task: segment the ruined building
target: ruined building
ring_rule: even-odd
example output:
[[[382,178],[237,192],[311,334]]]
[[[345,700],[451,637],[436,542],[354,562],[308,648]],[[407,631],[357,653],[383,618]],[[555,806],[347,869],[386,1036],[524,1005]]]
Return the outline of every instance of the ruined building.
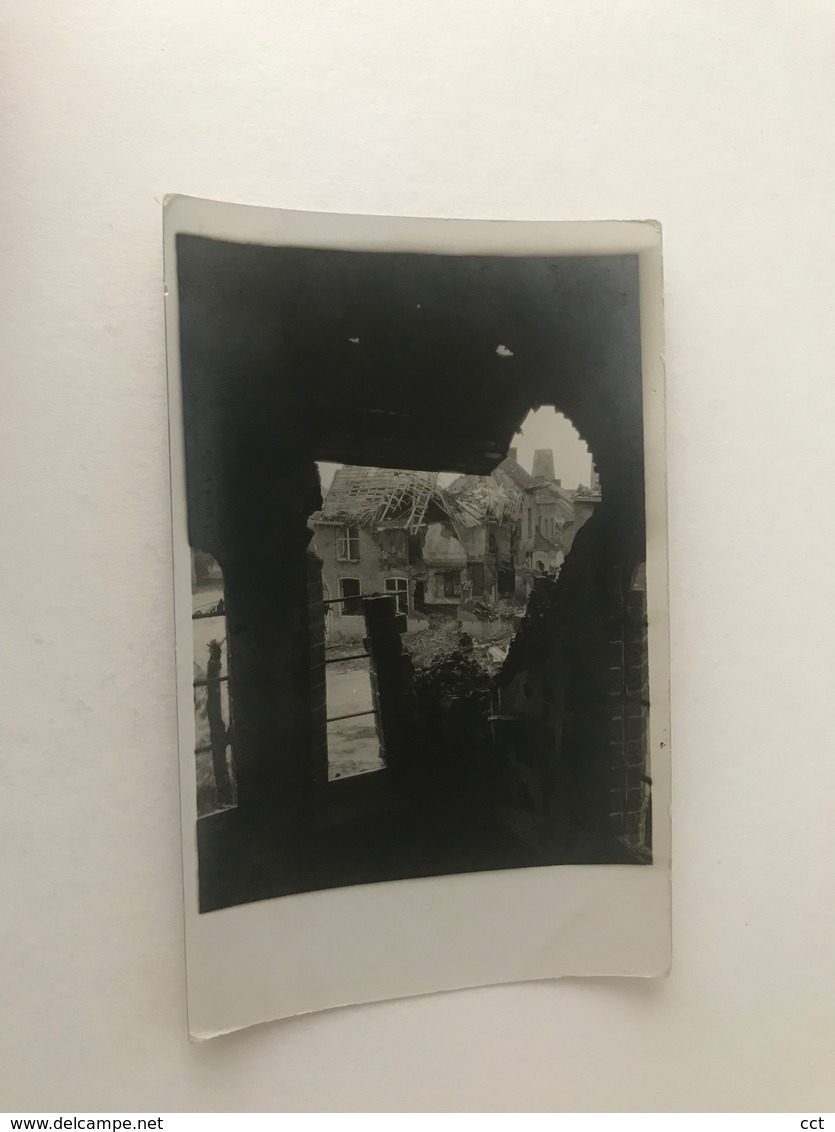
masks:
[[[524,599],[530,592],[536,575],[557,571],[564,560],[576,527],[572,495],[562,487],[554,472],[554,458],[552,450],[537,450],[534,455],[534,469],[537,475],[528,472],[519,464],[516,449],[512,448],[505,459],[486,477],[465,477],[451,486],[450,491],[456,491],[456,484],[460,482],[464,491],[473,491],[478,480],[490,485],[495,484],[505,500],[503,514],[510,525],[502,534],[501,568],[509,574],[500,592],[513,593]]]
[[[411,629],[419,617],[433,611],[453,613],[457,605],[471,597],[496,597],[500,544],[507,547],[507,568],[512,569],[510,550],[514,514],[507,496],[496,483],[451,486],[448,490],[439,486],[437,473],[370,467],[349,466],[337,470],[320,510],[311,515],[310,523],[314,533],[310,548],[321,562],[328,636],[365,636],[361,599],[373,595],[392,595],[397,614],[406,615]]]
[[[415,628],[418,617],[431,612],[450,612],[471,598],[494,601],[500,596],[528,597],[535,575],[556,571],[562,563],[574,528],[574,501],[555,478],[553,453],[549,450],[535,453],[535,466],[546,473],[535,477],[522,468],[513,452],[487,476],[459,476],[447,488],[440,487],[437,473],[348,465],[337,470],[320,508],[309,520],[315,534],[310,548],[321,561],[328,638],[365,636],[361,599],[372,594],[393,596],[397,613],[409,617],[409,628]]]
[[[321,509],[310,517],[314,535],[310,548],[321,561],[324,599],[326,603],[329,635],[364,636],[361,598],[370,594],[391,594],[398,614],[414,615],[416,606],[424,602],[429,575],[424,558],[424,546],[428,529],[453,521],[449,504],[437,484],[437,473],[354,466],[337,469]]]

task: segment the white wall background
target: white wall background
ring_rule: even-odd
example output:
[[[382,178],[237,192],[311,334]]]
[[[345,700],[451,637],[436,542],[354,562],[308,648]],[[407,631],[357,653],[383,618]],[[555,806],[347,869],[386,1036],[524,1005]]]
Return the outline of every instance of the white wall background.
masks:
[[[831,0],[562,0],[242,0],[48,0],[10,6],[4,17],[3,346],[3,599],[7,656],[2,683],[3,777],[2,1107],[21,1110],[470,1110],[831,1109],[835,1100],[835,759],[833,755],[835,484],[835,150],[832,139],[835,9]],[[192,1047],[185,1035],[161,261],[161,199],[169,191],[291,208],[506,218],[660,218],[666,232],[674,709],[675,970],[665,983],[593,980],[479,990],[307,1016]]]

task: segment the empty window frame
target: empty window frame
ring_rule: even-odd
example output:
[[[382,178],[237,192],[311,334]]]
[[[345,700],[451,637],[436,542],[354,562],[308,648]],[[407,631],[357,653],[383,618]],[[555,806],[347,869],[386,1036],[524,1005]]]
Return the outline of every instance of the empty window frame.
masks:
[[[385,580],[385,585],[386,593],[394,596],[395,600],[396,614],[408,614],[408,580],[400,578],[390,578]]]
[[[359,527],[355,525],[347,525],[340,528],[337,537],[337,559],[341,561],[349,561],[354,562],[359,561],[360,556],[359,543]]]
[[[460,571],[452,571],[450,572],[444,572],[442,576],[443,586],[443,596],[446,598],[455,598],[460,597],[461,591]]]
[[[339,596],[342,600],[339,604],[342,616],[361,616],[363,611],[360,598],[361,588],[359,580],[352,578],[342,578],[338,580]]]
[[[468,566],[472,588],[472,593],[474,597],[482,596],[485,592],[485,571],[483,563],[473,563]]]

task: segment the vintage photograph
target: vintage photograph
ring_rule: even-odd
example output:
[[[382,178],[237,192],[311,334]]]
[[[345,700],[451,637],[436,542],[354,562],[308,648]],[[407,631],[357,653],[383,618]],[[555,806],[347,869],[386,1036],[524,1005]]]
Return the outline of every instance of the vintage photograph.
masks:
[[[194,775],[200,913],[298,893],[423,877],[543,866],[616,864],[645,868],[653,859],[645,485],[639,254],[494,255],[262,245],[181,232],[176,241],[184,468],[192,601]]]

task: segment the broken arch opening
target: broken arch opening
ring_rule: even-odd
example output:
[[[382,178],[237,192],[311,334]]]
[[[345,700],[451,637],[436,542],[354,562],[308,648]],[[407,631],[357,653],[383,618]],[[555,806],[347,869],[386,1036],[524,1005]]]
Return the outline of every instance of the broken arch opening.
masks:
[[[235,676],[235,764],[239,806],[203,817],[198,826],[202,910],[295,891],[439,873],[550,863],[643,860],[639,833],[646,766],[640,757],[642,697],[628,689],[640,676],[639,614],[628,627],[622,610],[641,601],[628,582],[644,558],[642,407],[637,256],[430,255],[237,245],[195,236],[179,236],[177,250],[190,541],[223,562],[230,660]],[[314,459],[451,471],[487,477],[504,458],[514,430],[532,405],[558,404],[578,426],[598,456],[606,500],[577,534],[554,587],[538,581],[535,558],[525,615],[501,668],[519,682],[528,710],[507,728],[499,718],[512,690],[484,713],[483,689],[475,694],[479,729],[457,708],[401,733],[403,758],[387,747],[385,772],[328,783],[327,750],[318,741],[323,713],[317,706],[318,658],[325,652],[324,616],[311,616],[317,580],[308,519],[320,503]],[[382,780],[397,788],[380,813],[345,805],[336,826],[321,801]],[[453,568],[438,591],[423,581],[422,604],[459,602]],[[503,566],[494,582],[504,598],[516,598],[516,571]],[[396,633],[400,671],[408,677],[409,659]],[[415,703],[407,681],[394,698]],[[486,572],[472,579],[473,590],[491,584]],[[554,604],[540,600],[542,588],[562,596]],[[558,839],[579,829],[580,844]],[[627,851],[615,838],[629,835]]]
[[[328,781],[380,770],[386,766],[385,743],[375,689],[375,663],[363,607],[366,599],[389,597],[403,649],[390,660],[409,668],[408,691],[422,715],[438,717],[470,695],[472,682],[492,688],[523,617],[536,579],[554,584],[576,534],[601,499],[588,449],[569,421],[551,407],[531,410],[498,466],[487,476],[319,463],[323,506],[309,518],[313,536],[310,547],[321,582],[311,598],[321,610],[325,648],[314,684],[324,702]],[[480,697],[484,725],[489,718],[488,696]]]

